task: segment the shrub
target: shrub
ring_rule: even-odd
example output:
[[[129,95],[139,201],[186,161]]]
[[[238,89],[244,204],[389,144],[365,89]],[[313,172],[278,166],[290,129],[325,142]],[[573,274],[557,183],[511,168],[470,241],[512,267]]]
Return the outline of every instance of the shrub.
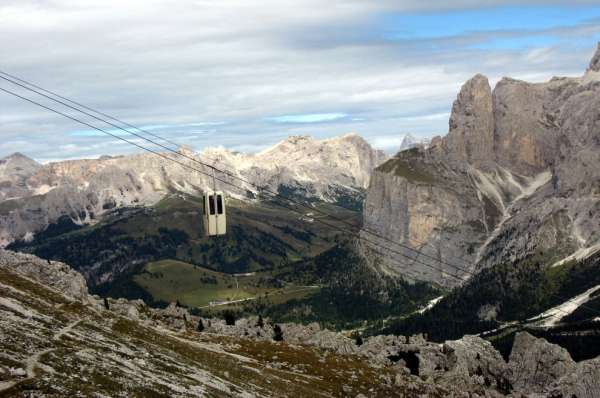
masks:
[[[279,325],[275,325],[273,329],[273,340],[276,341],[282,341],[283,339],[283,332],[280,326]]]
[[[228,310],[223,313],[225,322],[227,323],[225,324],[231,326],[235,325],[236,317],[235,319],[235,314],[231,311]]]

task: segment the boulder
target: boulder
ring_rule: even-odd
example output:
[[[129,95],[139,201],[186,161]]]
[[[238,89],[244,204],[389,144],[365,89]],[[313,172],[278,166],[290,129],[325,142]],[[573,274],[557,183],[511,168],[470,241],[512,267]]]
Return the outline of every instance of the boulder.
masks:
[[[576,365],[567,350],[557,345],[552,344],[541,338],[537,338],[526,332],[520,332],[516,334],[513,347],[509,359],[509,366],[512,372],[511,382],[515,390],[530,393],[541,393],[546,392],[549,386],[555,381],[575,371]]]
[[[444,345],[444,351],[447,352],[448,360],[448,371],[455,376],[464,379],[469,379],[489,387],[508,393],[510,390],[510,371],[507,364],[498,351],[494,348],[490,342],[476,336],[467,335],[459,340],[451,341],[447,341]]]
[[[562,397],[593,398],[600,397],[600,357],[578,363],[577,364],[574,371],[551,385],[549,396],[553,397]]]
[[[140,319],[140,310],[145,307],[144,301],[139,299],[137,300],[130,301],[126,299],[120,298],[118,299],[109,299],[109,304],[110,310],[118,313],[131,319],[137,320]],[[104,308],[104,304],[102,300],[101,308]]]

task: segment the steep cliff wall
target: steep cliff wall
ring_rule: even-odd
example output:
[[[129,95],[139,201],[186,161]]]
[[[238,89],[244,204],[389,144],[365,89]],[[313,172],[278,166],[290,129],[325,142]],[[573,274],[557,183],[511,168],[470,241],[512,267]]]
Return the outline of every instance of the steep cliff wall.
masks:
[[[444,272],[437,272],[391,253],[368,256],[378,258],[372,263],[392,272],[421,276],[425,279],[453,286],[460,282],[445,274],[453,271],[464,277],[453,265],[472,270],[508,262],[515,262],[541,252],[546,256],[548,263],[594,244],[600,240],[600,75],[599,71],[600,47],[582,78],[553,78],[548,82],[534,84],[504,77],[491,92],[487,78],[477,75],[464,84],[453,105],[447,137],[433,139],[429,148],[400,153],[375,171],[365,202],[364,217],[365,229],[381,234],[392,241],[407,244],[436,258],[427,261]]]

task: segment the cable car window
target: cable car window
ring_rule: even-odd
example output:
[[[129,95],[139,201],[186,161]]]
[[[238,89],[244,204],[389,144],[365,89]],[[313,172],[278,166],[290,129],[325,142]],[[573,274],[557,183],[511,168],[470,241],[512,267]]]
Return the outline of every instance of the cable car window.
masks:
[[[218,214],[223,214],[223,202],[222,195],[217,195],[217,208]]]
[[[210,215],[214,215],[215,214],[215,210],[214,195],[210,195],[209,198],[209,203]]]

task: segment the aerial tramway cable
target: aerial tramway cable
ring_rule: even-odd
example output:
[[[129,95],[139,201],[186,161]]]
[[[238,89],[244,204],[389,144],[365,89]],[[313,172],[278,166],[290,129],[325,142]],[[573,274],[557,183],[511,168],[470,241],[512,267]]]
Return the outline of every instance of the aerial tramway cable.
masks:
[[[213,182],[217,180],[225,184],[240,189],[245,189],[223,179],[216,177],[214,173],[218,171],[225,175],[236,178],[276,197],[320,213],[334,220],[355,228],[355,226],[342,219],[297,201],[245,180],[228,172],[221,170],[180,153],[144,137],[109,122],[28,87],[5,77],[0,76],[3,79],[58,103],[117,128],[176,154],[187,158],[212,170]],[[50,107],[6,89],[0,87],[1,91],[89,127],[127,143],[145,151],[152,153],[166,160],[171,161],[181,166],[211,177],[208,173],[181,162],[162,153],[129,140]],[[464,283],[463,278],[415,258],[382,245],[378,242],[371,241],[360,235],[360,231],[350,231],[359,241],[363,241],[419,264],[443,273]],[[420,255],[430,258],[441,264],[449,265],[456,269],[474,276],[478,275],[472,271],[451,265],[413,248],[408,247],[399,242],[395,242],[370,231],[364,231],[370,234],[405,248]],[[101,113],[51,92],[29,83],[21,79],[15,78],[20,81],[85,108],[97,113]],[[317,222],[336,230],[347,233],[348,231],[315,217]],[[576,304],[580,307],[598,314],[598,312],[573,300],[554,295],[558,298]],[[303,216],[304,213],[286,204],[277,204]],[[555,307],[554,310],[570,315],[570,313]],[[175,144],[156,135],[152,135],[170,143]],[[112,119],[127,124],[117,119],[107,116]],[[143,131],[134,126],[128,125],[133,128]],[[0,71],[3,75],[12,76],[5,73]],[[408,274],[408,270],[403,271]]]
[[[211,174],[169,157],[162,153],[146,147],[81,120],[77,118],[47,106],[29,98],[25,97],[6,89],[0,87],[1,91],[26,101],[67,118],[120,140],[130,144],[147,152],[152,153],[166,160],[171,161],[183,167],[196,171],[211,178]],[[351,232],[357,239],[366,242],[383,249],[393,254],[398,255],[419,264],[437,271],[443,272],[459,281],[465,281],[460,276],[447,272],[430,264],[426,263],[390,248],[382,245],[377,242],[371,241],[361,236],[356,232]],[[315,221],[321,224],[344,233],[349,232],[337,226],[317,218]],[[303,216],[304,213],[282,202],[276,204]],[[218,177],[214,178],[220,182],[238,189],[244,188]]]
[[[54,98],[30,87],[39,87],[28,82],[23,79],[17,79],[9,78],[0,75],[0,78],[27,90],[35,93],[69,108],[137,137],[177,155],[192,161],[193,162],[212,169],[230,177],[236,179],[254,187],[275,197],[279,197],[315,212],[353,228],[357,228],[357,233],[364,232],[376,238],[395,245],[418,256],[422,256],[434,261],[470,275],[476,275],[473,271],[445,261],[404,244],[400,242],[396,242],[372,230],[358,227],[342,219],[317,208],[310,206],[291,198],[283,196],[279,193],[251,182],[228,171],[221,170],[215,167],[150,139],[90,113],[77,108],[59,99]],[[40,89],[74,104],[91,110],[92,108],[86,107],[59,95],[45,89],[39,88]],[[13,76],[1,71],[0,73],[9,76]],[[93,110],[91,111],[100,114],[102,113]],[[410,259],[414,261],[412,257],[404,256]],[[161,138],[158,135],[152,134],[153,136]],[[441,270],[441,272],[448,274],[448,272]],[[114,121],[119,119],[112,118]],[[465,279],[460,278],[462,282]],[[134,126],[133,128],[140,130]]]
[[[180,144],[151,132],[146,129],[141,128],[115,117],[79,102],[66,97],[16,76],[0,70],[0,74],[14,80],[35,88],[43,92],[51,95],[75,105],[84,109],[90,111],[107,118],[115,122],[123,124],[129,129],[133,129],[163,141],[179,149]],[[413,242],[420,245],[427,245],[432,247],[436,247],[430,242],[425,242],[418,240],[415,238],[409,238],[409,242]],[[449,255],[446,257],[466,263],[472,261],[460,256],[453,256]],[[339,204],[337,205],[348,210],[354,210]],[[246,183],[253,184],[239,177],[239,179]],[[206,157],[209,161],[214,159]],[[362,230],[367,230],[364,226]],[[239,176],[231,176],[235,178]]]

